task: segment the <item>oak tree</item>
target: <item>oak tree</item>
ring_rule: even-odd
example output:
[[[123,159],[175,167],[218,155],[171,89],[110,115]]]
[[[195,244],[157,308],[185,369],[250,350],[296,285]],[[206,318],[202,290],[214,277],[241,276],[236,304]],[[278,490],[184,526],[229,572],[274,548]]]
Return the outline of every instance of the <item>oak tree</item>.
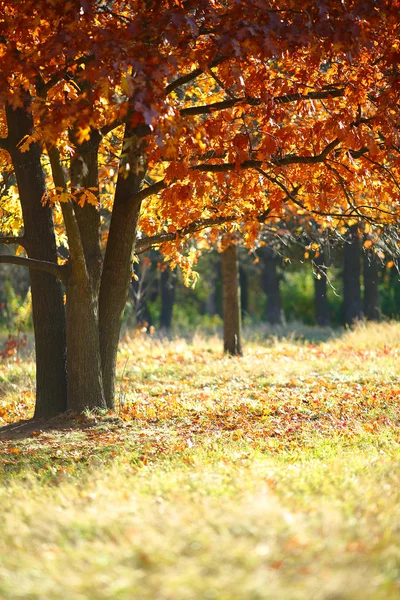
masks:
[[[398,219],[400,148],[398,125],[400,47],[398,37],[399,1],[288,0],[284,5],[276,0],[163,0],[45,0],[5,0],[0,3],[0,101],[4,109],[1,146],[4,164],[11,160],[16,173],[21,204],[24,211],[24,186],[36,186],[41,202],[25,202],[32,212],[24,214],[24,237],[28,257],[6,258],[47,275],[32,291],[35,305],[42,293],[55,295],[46,317],[62,333],[59,280],[64,285],[66,297],[67,407],[75,410],[100,407],[113,408],[116,359],[121,319],[130,283],[132,254],[157,244],[172,263],[190,266],[182,249],[191,235],[212,242],[212,227],[241,237],[250,247],[265,220],[280,219],[288,208],[333,226],[358,220],[392,222]],[[64,265],[55,255],[52,213],[61,214],[70,256]],[[9,120],[21,113],[30,124],[16,136]],[[37,337],[45,326],[43,313],[35,322]],[[61,337],[57,343],[59,360],[65,350]]]

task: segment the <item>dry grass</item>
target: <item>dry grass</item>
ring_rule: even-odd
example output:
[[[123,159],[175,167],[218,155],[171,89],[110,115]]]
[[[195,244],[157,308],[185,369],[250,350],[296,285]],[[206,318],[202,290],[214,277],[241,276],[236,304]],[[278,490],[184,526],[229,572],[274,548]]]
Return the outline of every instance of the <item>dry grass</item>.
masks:
[[[78,419],[67,416],[50,429],[39,423],[34,434],[0,442],[3,484],[0,488],[0,597],[7,599],[129,599],[192,600],[214,598],[220,600],[302,599],[394,599],[400,596],[400,377],[398,371],[400,348],[400,324],[382,324],[378,326],[363,326],[315,345],[293,336],[248,340],[244,359],[222,357],[219,339],[196,336],[193,341],[135,337],[122,343],[119,361],[120,378],[118,390],[122,404],[118,415],[84,415]],[[10,365],[2,365],[3,397],[0,413],[4,423],[29,415],[32,405],[30,364]]]

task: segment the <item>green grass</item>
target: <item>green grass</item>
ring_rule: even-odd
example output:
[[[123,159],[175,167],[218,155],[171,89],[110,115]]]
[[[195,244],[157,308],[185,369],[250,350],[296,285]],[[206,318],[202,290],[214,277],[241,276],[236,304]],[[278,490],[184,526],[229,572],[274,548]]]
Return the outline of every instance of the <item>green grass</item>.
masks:
[[[123,340],[120,353],[118,393],[122,403],[118,414],[67,416],[47,424],[39,422],[28,436],[14,431],[14,437],[0,442],[1,461],[0,512],[0,599],[132,599],[182,600],[397,599],[400,593],[400,329],[398,323],[358,328],[314,345],[297,337],[248,339],[243,359],[223,357],[218,338],[161,340],[144,336]],[[31,414],[30,364],[2,366],[4,389],[0,412],[3,423]],[[20,382],[22,406],[13,386]]]

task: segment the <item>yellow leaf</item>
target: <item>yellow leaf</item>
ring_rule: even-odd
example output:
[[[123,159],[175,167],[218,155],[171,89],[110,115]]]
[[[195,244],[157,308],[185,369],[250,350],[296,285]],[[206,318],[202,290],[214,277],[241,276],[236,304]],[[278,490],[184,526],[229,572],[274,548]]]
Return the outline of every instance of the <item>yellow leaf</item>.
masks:
[[[81,145],[83,142],[91,140],[90,139],[90,133],[91,129],[89,125],[85,127],[78,127],[76,134],[76,138],[77,142]]]

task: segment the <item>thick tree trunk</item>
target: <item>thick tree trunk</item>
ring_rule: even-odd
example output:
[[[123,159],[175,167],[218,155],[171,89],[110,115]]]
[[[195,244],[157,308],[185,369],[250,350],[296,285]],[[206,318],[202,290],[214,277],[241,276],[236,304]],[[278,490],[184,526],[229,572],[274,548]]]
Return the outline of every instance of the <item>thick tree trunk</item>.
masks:
[[[267,296],[266,313],[266,320],[271,325],[282,325],[282,306],[280,286],[280,277],[277,268],[278,260],[272,248],[270,247],[265,247],[263,254],[262,287]]]
[[[100,347],[98,313],[98,298],[93,292],[88,279],[84,280],[76,279],[71,275],[68,281],[67,288],[67,358],[68,380],[68,408],[76,412],[80,412],[85,409],[106,408],[103,386]]]
[[[317,324],[322,327],[325,327],[329,325],[329,310],[327,298],[327,279],[326,275],[327,267],[325,258],[325,254],[322,250],[319,255],[314,258],[314,296],[315,316]]]
[[[131,260],[136,238],[138,221],[140,213],[140,203],[134,201],[135,194],[139,191],[144,175],[144,166],[141,159],[143,151],[141,138],[139,134],[145,135],[147,130],[140,131],[127,129],[124,138],[123,158],[120,172],[117,183],[113,209],[110,226],[101,282],[99,307],[100,313],[100,339],[104,387],[106,402],[109,409],[114,409],[115,404],[114,397],[117,353],[123,312],[126,302],[132,273]],[[123,169],[125,161],[129,163],[130,167],[128,171]]]
[[[232,355],[242,355],[242,344],[240,294],[238,259],[238,251],[236,245],[230,245],[222,254],[223,299],[224,343],[224,351]]]
[[[360,281],[361,269],[361,246],[357,224],[349,227],[344,246],[344,267],[343,280],[344,286],[343,290],[344,312],[344,322],[348,325],[352,325],[358,320],[362,318],[362,309]]]
[[[168,267],[161,272],[160,282],[161,294],[161,304],[160,327],[168,330],[171,329],[173,310],[175,298],[175,293],[177,278],[176,273],[171,271],[172,270]]]
[[[363,304],[365,317],[371,321],[380,321],[381,316],[379,296],[379,290],[378,286],[379,280],[378,276],[379,270],[378,260],[376,254],[372,252],[368,252],[363,255],[364,294]]]
[[[36,358],[36,398],[35,417],[47,417],[65,411],[67,407],[66,355],[66,335],[65,314],[62,285],[56,278],[49,274],[31,270],[30,275]],[[17,181],[24,222],[24,243],[28,256],[32,258],[57,263],[57,255],[52,210],[48,207],[41,204],[46,192],[44,175],[40,160],[41,156],[40,146],[36,143],[32,143],[26,152],[21,153],[17,146],[25,136],[33,133],[33,122],[29,107],[29,98],[26,106],[14,110],[8,106],[6,110],[8,129],[8,147],[12,160]]]

